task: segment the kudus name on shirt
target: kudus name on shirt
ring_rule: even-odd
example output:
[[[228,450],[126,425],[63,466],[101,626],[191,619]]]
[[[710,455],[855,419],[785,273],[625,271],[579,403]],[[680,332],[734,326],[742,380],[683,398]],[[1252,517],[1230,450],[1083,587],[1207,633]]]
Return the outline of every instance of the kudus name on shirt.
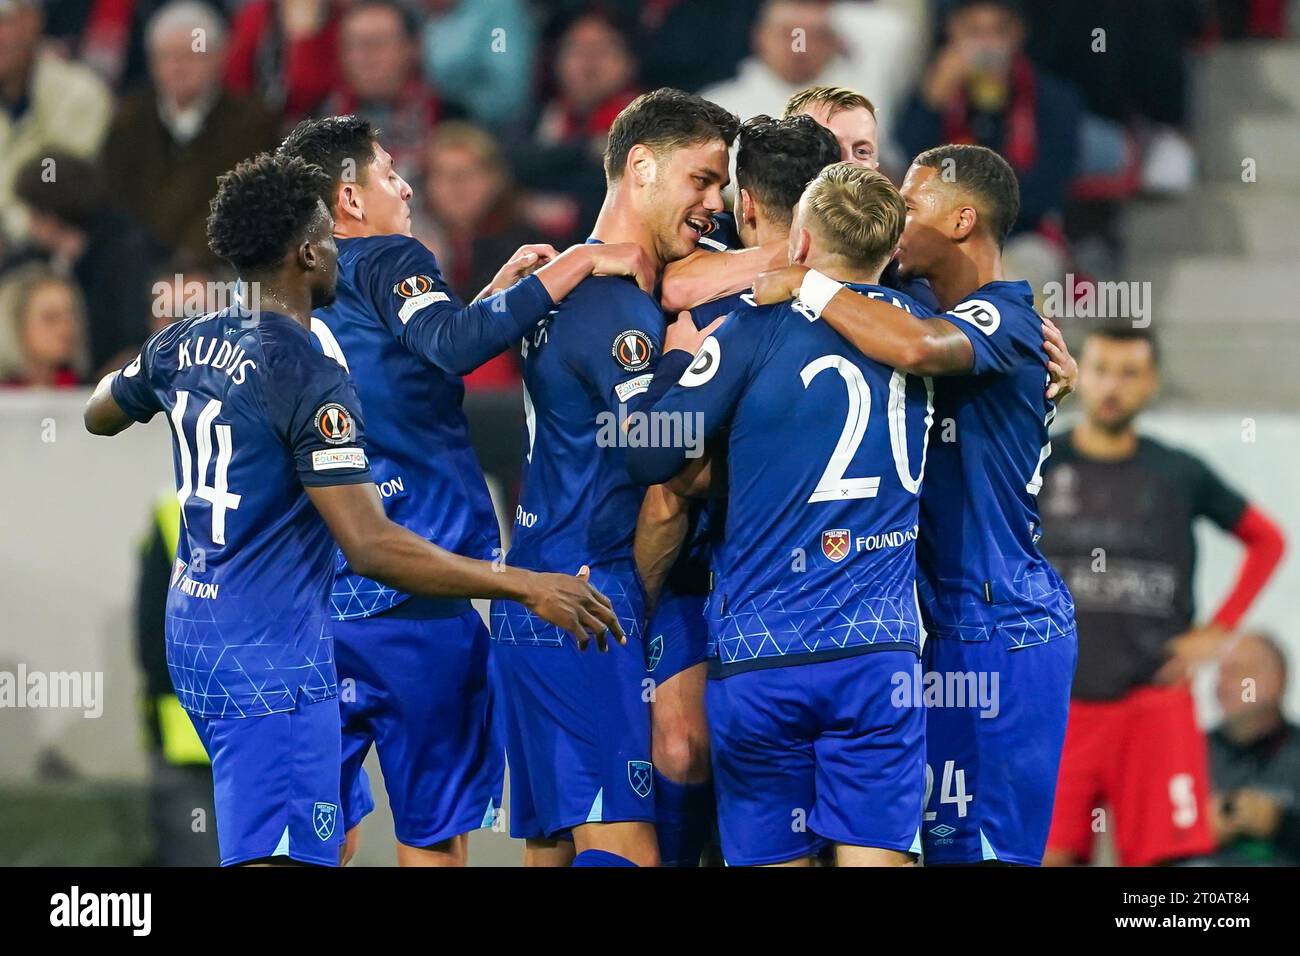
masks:
[[[220,371],[224,371],[236,385],[243,383],[248,372],[257,368],[254,360],[247,357],[244,349],[232,345],[228,340],[199,335],[192,341],[183,339],[179,345],[179,355],[178,370],[183,370],[192,366],[207,366]]]
[[[80,891],[79,886],[73,885],[68,893],[57,893],[51,896],[50,926],[64,928],[89,927],[130,927],[134,936],[150,936],[152,899],[149,892],[96,893]]]

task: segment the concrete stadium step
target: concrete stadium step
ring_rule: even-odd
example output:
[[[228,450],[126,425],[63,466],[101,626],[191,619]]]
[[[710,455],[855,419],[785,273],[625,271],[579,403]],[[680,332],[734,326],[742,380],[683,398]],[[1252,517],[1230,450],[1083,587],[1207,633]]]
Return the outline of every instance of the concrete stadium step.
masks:
[[[1187,254],[1245,256],[1258,260],[1294,262],[1300,249],[1300,188],[1277,189],[1265,183],[1224,183],[1203,185],[1187,197],[1169,201],[1154,200],[1133,202],[1126,207],[1121,227],[1131,256]]]
[[[1296,373],[1296,361],[1300,354],[1300,323],[1254,321],[1246,324],[1223,323],[1217,326],[1163,325],[1154,323],[1162,352],[1161,362],[1164,370],[1163,400],[1185,406],[1239,410],[1244,416],[1254,412],[1271,411],[1294,412],[1300,405],[1300,377]]]
[[[1258,183],[1300,185],[1300,164],[1294,163],[1294,151],[1300,134],[1300,42],[1241,42],[1222,45],[1195,60],[1192,72],[1192,99],[1196,105],[1194,121],[1205,179],[1240,182],[1243,158],[1256,160]]]
[[[1281,268],[1278,261],[1261,261],[1239,257],[1205,256],[1183,256],[1167,259],[1135,255],[1130,257],[1122,278],[1128,281],[1151,282],[1152,316],[1157,325],[1166,324],[1232,323],[1236,325],[1272,321],[1291,323],[1293,347],[1300,348],[1300,306],[1296,291],[1295,268]]]

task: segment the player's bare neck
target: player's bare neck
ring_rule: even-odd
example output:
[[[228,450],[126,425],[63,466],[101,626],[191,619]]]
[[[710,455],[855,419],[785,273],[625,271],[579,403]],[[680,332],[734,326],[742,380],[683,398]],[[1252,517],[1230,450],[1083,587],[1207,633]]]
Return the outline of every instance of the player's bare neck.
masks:
[[[949,310],[986,284],[1004,279],[1000,251],[993,243],[981,238],[971,238],[965,242],[953,245],[950,254],[926,275],[942,309]]]
[[[1133,457],[1137,451],[1139,438],[1136,430],[1131,423],[1121,429],[1106,429],[1085,418],[1075,428],[1071,434],[1071,441],[1077,452],[1085,458],[1105,462],[1123,461]]]
[[[661,270],[664,264],[655,245],[652,233],[642,218],[637,214],[630,201],[617,186],[608,192],[591,232],[593,238],[605,243],[631,242],[641,246],[652,259],[656,260]]]
[[[306,328],[310,328],[311,306],[311,291],[305,287],[300,289],[284,281],[283,277],[278,274],[268,275],[251,275],[241,276],[241,282],[247,285],[255,284],[258,290],[257,309],[261,312],[273,312],[287,316]]]

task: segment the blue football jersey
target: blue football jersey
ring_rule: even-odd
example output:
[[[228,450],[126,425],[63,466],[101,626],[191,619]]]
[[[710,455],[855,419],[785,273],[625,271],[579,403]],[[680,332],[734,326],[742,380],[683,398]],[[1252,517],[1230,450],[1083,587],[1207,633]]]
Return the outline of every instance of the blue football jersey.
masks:
[[[1073,629],[1073,601],[1059,576],[1037,549],[1040,527],[1036,497],[1042,482],[1042,467],[1050,452],[1048,429],[1055,415],[1055,405],[1044,397],[1048,379],[1042,348],[1041,319],[1034,309],[1031,287],[1025,282],[998,281],[986,284],[943,315],[969,338],[976,357],[970,375],[937,378],[935,401],[936,439],[931,443],[929,473],[922,497],[918,587],[928,632],[953,639],[989,640],[999,631],[1017,645],[1041,643],[1070,634]]]
[[[628,279],[591,276],[578,285],[525,339],[523,349],[526,449],[520,502],[513,527],[509,564],[537,570],[575,573],[582,564],[620,570],[631,569],[634,528],[645,490],[632,482],[626,470],[623,431],[629,400],[646,392],[661,347],[665,324],[657,302]]]
[[[370,482],[358,399],[343,369],[315,349],[309,331],[285,315],[263,312],[258,319],[235,309],[169,325],[150,339],[137,357],[112,382],[112,396],[128,415],[141,423],[164,411],[172,428],[174,468],[183,524],[166,609],[167,663],[181,704],[192,713],[208,717],[257,716],[294,709],[300,693],[313,702],[337,693],[328,611],[336,545],[303,487]]]
[[[733,213],[721,212],[710,215],[711,228],[697,240],[697,245],[701,248],[713,251],[724,251],[744,248],[738,233],[738,229]]]
[[[664,583],[663,597],[675,594],[707,594],[710,589],[713,546],[725,527],[726,497],[715,497],[704,501],[693,502],[690,511],[688,529],[682,548]],[[690,310],[692,320],[698,329],[703,330],[716,319],[737,310],[751,307],[752,301],[743,293],[736,293],[705,303]],[[668,322],[676,317],[668,316]]]
[[[670,376],[689,363],[679,380],[645,412],[650,415],[699,416],[706,435],[728,425],[728,493],[725,531],[714,557],[715,583],[708,610],[723,673],[919,645],[915,590],[918,497],[925,460],[931,384],[866,358],[823,322],[809,322],[794,302],[732,312],[691,361],[681,353],[668,353],[659,374]],[[683,454],[635,447],[629,452],[633,475],[645,483],[665,480],[683,464]],[[911,300],[882,287],[854,284],[851,289],[911,309]]]
[[[455,554],[490,560],[500,554],[499,528],[485,479],[470,440],[462,404],[464,389],[460,375],[502,351],[554,305],[539,280],[531,276],[513,289],[466,308],[445,283],[434,255],[414,238],[394,235],[339,240],[339,275],[336,303],[315,313],[311,325],[325,352],[347,368],[368,414],[367,453],[389,518]],[[354,573],[340,551],[332,602],[334,615],[342,621],[383,613],[410,596]]]

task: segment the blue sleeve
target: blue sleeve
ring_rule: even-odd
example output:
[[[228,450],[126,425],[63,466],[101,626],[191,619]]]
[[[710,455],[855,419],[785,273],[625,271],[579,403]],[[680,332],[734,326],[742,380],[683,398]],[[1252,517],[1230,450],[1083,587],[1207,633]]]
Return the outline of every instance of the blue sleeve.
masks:
[[[170,326],[151,336],[142,347],[140,353],[114,376],[110,383],[110,388],[113,399],[122,410],[135,421],[142,423],[148,422],[163,407],[152,381],[159,340],[171,331]]]
[[[300,481],[304,486],[326,486],[372,482],[366,454],[360,403],[351,382],[339,363],[314,351],[310,344],[304,343],[299,348],[288,348],[274,356],[269,374],[258,377],[267,414],[273,427],[282,437],[293,456]]]
[[[464,307],[443,279],[435,256],[417,240],[407,237],[383,245],[364,271],[370,303],[395,337],[410,351],[451,374],[466,375],[517,342],[555,306],[548,292],[536,276],[529,276],[504,291]]]
[[[948,320],[968,338],[974,351],[974,363],[969,375],[1007,375],[1023,365],[1027,357],[1040,357],[1045,367],[1047,357],[1041,353],[1042,341],[1041,321],[1032,310],[1006,299],[991,297],[972,297],[962,301],[940,317]]]
[[[662,360],[648,394],[649,401],[641,410],[648,414],[673,416],[669,420],[683,421],[682,434],[695,434],[699,440],[690,445],[685,442],[673,447],[651,447],[647,444],[629,443],[625,459],[632,481],[645,485],[660,484],[680,472],[689,459],[703,453],[705,441],[730,422],[740,398],[749,384],[763,340],[754,324],[742,320],[733,312],[712,335],[706,339],[694,357],[679,351],[669,352]],[[687,421],[698,423],[688,432],[685,426]]]
[[[599,311],[585,310],[569,317],[569,323],[576,322],[582,327],[574,327],[575,343],[580,342],[575,363],[581,375],[604,400],[609,410],[617,414],[620,406],[645,393],[651,381],[661,350],[665,326],[664,317],[654,300],[632,283],[621,279],[604,279]]]

